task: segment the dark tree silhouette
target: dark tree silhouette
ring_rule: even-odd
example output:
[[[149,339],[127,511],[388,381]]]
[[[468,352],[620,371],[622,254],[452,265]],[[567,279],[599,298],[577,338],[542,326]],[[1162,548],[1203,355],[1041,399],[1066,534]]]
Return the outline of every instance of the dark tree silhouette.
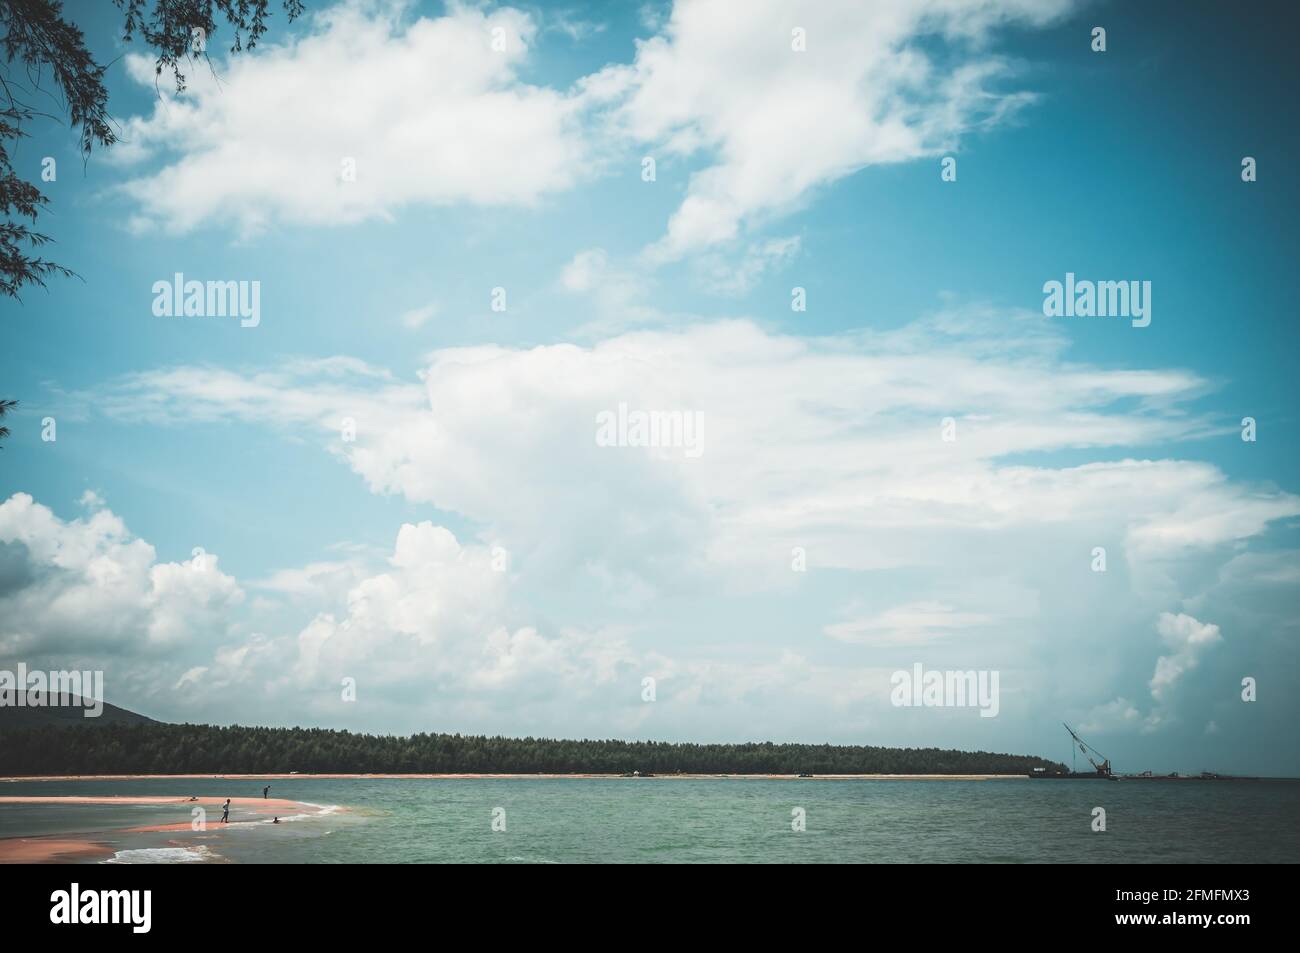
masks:
[[[468,773],[751,774],[1027,774],[1036,768],[1063,770],[1063,766],[1038,757],[978,751],[777,743],[704,744],[608,740],[488,737],[456,734],[373,735],[323,729],[196,725],[108,723],[96,726],[92,718],[73,728],[54,723],[43,727],[5,729],[4,709],[0,709],[0,776],[81,774],[188,773]],[[9,712],[47,710],[9,708]]]
[[[14,145],[26,135],[22,126],[39,117],[54,118],[31,104],[52,91],[60,97],[71,125],[78,128],[83,158],[88,158],[95,146],[109,147],[115,140],[104,77],[107,67],[94,61],[80,28],[64,18],[62,0],[0,0],[0,42],[5,60],[0,66],[0,208],[4,220],[0,225],[0,294],[16,298],[25,285],[45,286],[47,277],[74,275],[68,268],[40,257],[40,249],[52,240],[35,229],[36,220],[49,199],[33,184],[18,176],[13,166]],[[231,53],[253,48],[265,31],[270,0],[113,0],[124,15],[124,39],[130,42],[137,33],[157,55],[156,74],[173,71],[178,92],[186,88],[181,64],[194,55],[206,58],[206,39],[216,36],[221,20],[234,30]],[[304,10],[304,0],[281,0],[290,21]],[[194,44],[195,30],[202,30],[203,45]]]
[[[0,421],[17,405],[17,401],[14,400],[0,399]],[[0,423],[0,440],[9,436],[10,432],[8,427]]]
[[[35,185],[17,174],[13,166],[16,143],[27,136],[22,126],[39,117],[56,118],[35,108],[31,102],[52,92],[61,98],[71,126],[79,128],[80,150],[87,160],[95,146],[109,147],[115,140],[104,77],[107,67],[96,62],[86,45],[83,31],[64,18],[62,0],[0,0],[0,47],[5,57],[0,69],[0,296],[18,299],[25,285],[45,287],[47,277],[76,275],[71,269],[41,256],[41,249],[53,240],[35,228],[38,216],[49,200]],[[269,0],[113,0],[124,15],[124,40],[129,41],[138,33],[148,47],[157,53],[155,73],[173,70],[178,93],[186,88],[181,63],[196,53],[206,60],[206,41],[217,34],[220,19],[234,30],[231,53],[253,48],[266,29]],[[282,0],[289,21],[303,13],[304,0]],[[201,30],[204,43],[196,50],[195,30]],[[0,405],[7,411],[15,402],[7,401]],[[0,427],[0,438],[8,434],[7,429]]]

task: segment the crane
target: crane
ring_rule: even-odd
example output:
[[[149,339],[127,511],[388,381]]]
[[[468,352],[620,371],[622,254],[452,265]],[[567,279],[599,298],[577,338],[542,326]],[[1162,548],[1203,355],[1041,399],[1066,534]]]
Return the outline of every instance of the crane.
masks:
[[[1078,748],[1078,751],[1082,751],[1089,762],[1101,777],[1113,777],[1110,762],[1101,752],[1086,743],[1068,724],[1062,723]],[[1092,753],[1102,760],[1099,763],[1091,757]],[[1074,758],[1074,748],[1072,744],[1072,770]]]

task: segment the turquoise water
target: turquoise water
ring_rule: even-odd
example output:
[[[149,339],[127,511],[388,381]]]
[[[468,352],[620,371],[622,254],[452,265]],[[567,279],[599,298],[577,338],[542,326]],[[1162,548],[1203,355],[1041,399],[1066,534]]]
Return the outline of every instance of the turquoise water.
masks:
[[[76,832],[111,845],[119,862],[175,860],[246,863],[488,862],[496,863],[649,862],[1052,862],[1111,863],[1300,862],[1300,782],[925,781],[685,779],[284,779],[272,780],[272,796],[347,809],[272,826],[236,809],[231,826],[198,834],[122,834],[111,829],[189,820],[189,806],[108,806],[0,805],[0,837]],[[163,780],[0,783],[0,795],[151,795],[256,797],[266,780]],[[1092,832],[1094,806],[1106,809],[1106,832]],[[792,810],[803,808],[807,830],[792,831]],[[495,809],[504,809],[505,831],[492,831]]]

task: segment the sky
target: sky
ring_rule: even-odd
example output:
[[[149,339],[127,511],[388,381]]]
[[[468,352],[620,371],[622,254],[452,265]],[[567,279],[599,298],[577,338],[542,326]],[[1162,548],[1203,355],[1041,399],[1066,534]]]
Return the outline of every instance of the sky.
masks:
[[[50,255],[80,275],[1,303],[0,395],[21,401],[0,454],[0,668],[102,669],[107,700],[163,720],[543,736],[941,746],[1071,758],[1065,720],[1121,769],[1298,775],[1300,523],[1295,365],[1296,73],[1285,6],[1020,0],[489,5],[315,1],[296,23],[277,14],[257,48],[230,57],[228,30],[188,65],[181,95],[109,4],[67,3],[105,74],[121,142],[83,161],[66,120],[31,123],[14,159],[49,196]],[[1067,277],[1147,287],[1148,318],[1045,315],[1044,288]],[[896,705],[894,672],[997,672],[998,707]],[[258,285],[257,318],[157,314],[176,277]],[[691,437],[640,446],[634,432],[600,433],[621,410],[694,422]]]

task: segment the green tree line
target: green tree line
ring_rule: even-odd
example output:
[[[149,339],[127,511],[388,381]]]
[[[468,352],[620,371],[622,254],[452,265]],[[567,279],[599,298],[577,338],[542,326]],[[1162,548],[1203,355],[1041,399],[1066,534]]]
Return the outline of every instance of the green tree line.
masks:
[[[924,748],[757,743],[700,744],[609,740],[568,740],[421,733],[409,736],[373,735],[325,729],[155,724],[107,725],[92,729],[81,727],[40,727],[0,733],[0,775],[100,774],[355,773],[560,773],[843,774],[1025,774],[1034,769],[1061,766],[1032,756]]]

